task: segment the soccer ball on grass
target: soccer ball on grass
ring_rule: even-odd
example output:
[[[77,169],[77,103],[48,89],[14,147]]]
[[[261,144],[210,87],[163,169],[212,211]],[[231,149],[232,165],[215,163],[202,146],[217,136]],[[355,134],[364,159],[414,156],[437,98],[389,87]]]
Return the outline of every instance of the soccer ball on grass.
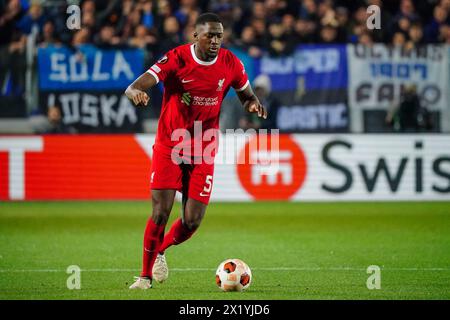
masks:
[[[226,291],[242,291],[248,289],[251,283],[252,279],[252,274],[250,269],[246,263],[239,259],[227,259],[220,264],[216,272],[216,283],[221,290]]]

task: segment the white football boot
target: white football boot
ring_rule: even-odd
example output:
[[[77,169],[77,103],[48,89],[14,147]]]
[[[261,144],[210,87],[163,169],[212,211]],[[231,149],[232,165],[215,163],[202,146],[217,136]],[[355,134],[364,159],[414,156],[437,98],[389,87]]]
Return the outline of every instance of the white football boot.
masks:
[[[157,281],[158,283],[162,283],[163,282],[168,278],[169,272],[168,266],[164,254],[158,254],[155,261],[152,271],[153,279]]]
[[[136,280],[135,281],[129,288],[130,289],[143,289],[143,290],[152,288],[152,283],[151,279],[147,278],[139,277],[135,277]]]

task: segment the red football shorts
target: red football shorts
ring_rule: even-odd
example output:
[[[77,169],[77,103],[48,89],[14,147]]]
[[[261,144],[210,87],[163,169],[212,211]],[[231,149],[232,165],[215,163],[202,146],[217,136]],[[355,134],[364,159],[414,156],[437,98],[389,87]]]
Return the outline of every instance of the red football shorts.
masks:
[[[172,160],[171,153],[160,147],[154,145],[151,166],[151,189],[175,189],[193,199],[208,205],[212,190],[214,169],[214,163],[210,164],[204,162],[197,164],[193,163],[193,159],[190,163],[184,163],[178,164]]]

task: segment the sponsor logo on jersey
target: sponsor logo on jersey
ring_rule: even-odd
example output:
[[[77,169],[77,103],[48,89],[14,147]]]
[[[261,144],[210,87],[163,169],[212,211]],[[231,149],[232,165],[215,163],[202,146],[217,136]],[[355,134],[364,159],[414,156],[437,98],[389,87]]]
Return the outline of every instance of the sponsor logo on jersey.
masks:
[[[219,104],[219,98],[218,96],[214,97],[209,97],[193,96],[193,98],[192,105],[201,106],[214,106]]]
[[[181,102],[187,105],[188,107],[191,103],[191,96],[189,92],[185,92],[185,94],[184,92],[181,98]]]
[[[191,96],[192,95],[188,92],[184,92],[181,97],[181,103],[183,103],[187,106],[215,106],[219,104],[219,98],[218,96],[214,97]]]

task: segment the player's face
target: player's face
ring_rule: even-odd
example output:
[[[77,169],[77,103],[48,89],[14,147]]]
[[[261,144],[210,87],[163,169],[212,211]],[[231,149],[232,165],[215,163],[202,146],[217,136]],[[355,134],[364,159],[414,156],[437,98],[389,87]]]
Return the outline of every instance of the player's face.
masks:
[[[211,59],[215,58],[217,56],[223,40],[223,27],[221,23],[213,22],[209,22],[202,25],[197,26],[195,35],[196,35],[197,44],[202,54],[207,57]]]

